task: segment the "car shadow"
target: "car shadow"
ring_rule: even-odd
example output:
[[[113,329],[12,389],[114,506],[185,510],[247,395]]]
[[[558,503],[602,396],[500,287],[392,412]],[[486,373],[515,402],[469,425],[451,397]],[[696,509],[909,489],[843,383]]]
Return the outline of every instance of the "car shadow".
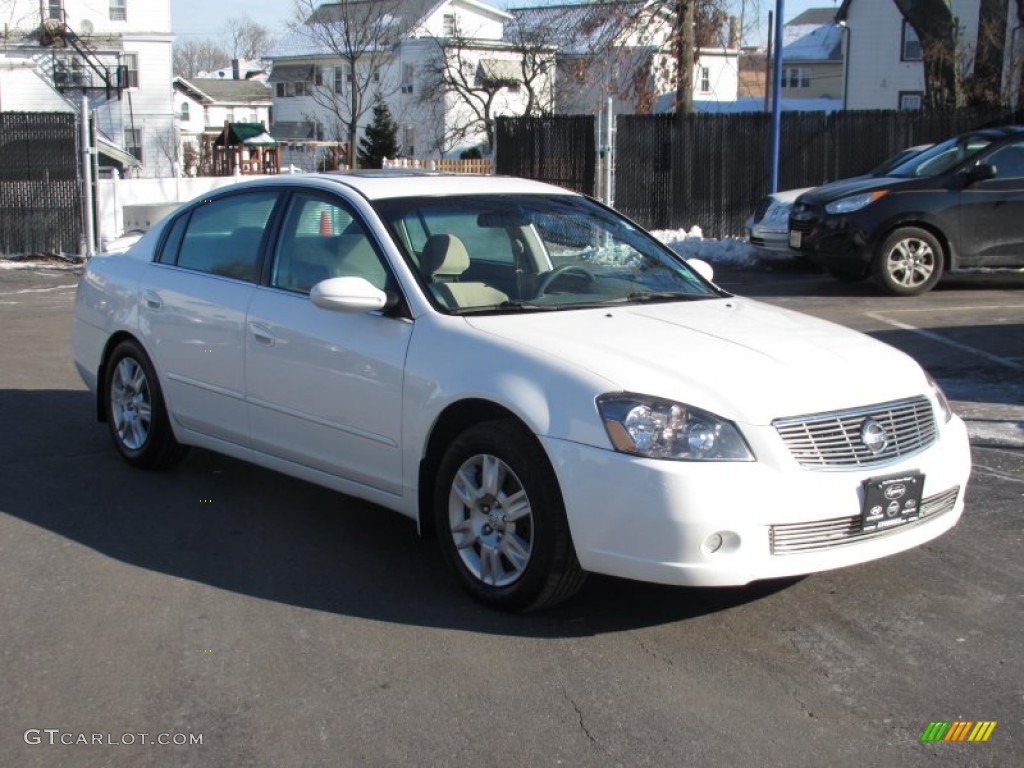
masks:
[[[148,472],[131,468],[117,456],[104,426],[95,422],[93,397],[84,391],[45,390],[0,390],[0,424],[8,438],[0,446],[0,511],[127,564],[242,594],[310,609],[394,623],[543,638],[588,636],[690,619],[737,607],[786,588],[796,580],[771,581],[735,589],[692,589],[646,584],[593,575],[575,599],[545,611],[522,615],[503,614],[476,604],[462,592],[443,564],[435,541],[418,537],[414,522],[388,510],[246,463],[201,450],[193,450],[182,464],[170,471]]]

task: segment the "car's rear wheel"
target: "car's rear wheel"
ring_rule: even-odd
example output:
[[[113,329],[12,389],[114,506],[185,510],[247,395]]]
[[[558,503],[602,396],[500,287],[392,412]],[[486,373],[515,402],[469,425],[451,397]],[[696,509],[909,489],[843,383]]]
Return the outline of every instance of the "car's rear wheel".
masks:
[[[182,459],[187,450],[176,441],[172,432],[159,383],[152,365],[142,348],[135,341],[126,340],[116,346],[107,362],[104,386],[106,418],[115,447],[126,461],[135,466],[146,468],[157,468],[171,466]]]
[[[876,281],[885,292],[898,296],[913,296],[922,294],[932,289],[938,282],[943,272],[944,254],[942,246],[934,235],[926,230],[916,227],[902,227],[891,233],[882,244],[874,260],[872,269]]]
[[[442,553],[464,588],[477,600],[501,610],[532,610],[552,605],[571,597],[586,579],[575,555],[562,498],[553,472],[535,439],[513,420],[499,420],[473,425],[451,443],[440,464],[434,499],[435,520]]]

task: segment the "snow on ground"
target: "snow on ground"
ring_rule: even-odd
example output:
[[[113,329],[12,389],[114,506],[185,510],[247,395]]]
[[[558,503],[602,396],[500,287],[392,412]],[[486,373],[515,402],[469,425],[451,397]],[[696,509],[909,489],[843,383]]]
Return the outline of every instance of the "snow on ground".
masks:
[[[65,270],[70,271],[81,269],[84,262],[78,257],[71,256],[67,257],[40,255],[6,255],[0,254],[0,270],[45,269]]]
[[[731,237],[721,239],[705,238],[700,226],[694,226],[687,230],[653,230],[651,234],[685,258],[700,258],[712,264],[727,264],[744,267],[755,267],[763,266],[774,259],[791,261],[791,257],[784,255],[775,256],[756,249],[743,239]]]

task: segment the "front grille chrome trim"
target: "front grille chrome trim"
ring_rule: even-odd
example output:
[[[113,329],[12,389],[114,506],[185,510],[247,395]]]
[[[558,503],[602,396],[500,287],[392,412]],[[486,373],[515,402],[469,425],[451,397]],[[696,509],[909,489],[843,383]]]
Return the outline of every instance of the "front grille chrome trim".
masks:
[[[772,555],[798,554],[824,551],[867,540],[898,533],[926,522],[931,519],[950,512],[955,508],[960,492],[960,486],[955,486],[947,490],[922,500],[920,517],[915,521],[891,528],[869,531],[861,531],[861,516],[844,517],[812,522],[771,525],[769,533],[769,546]]]
[[[879,466],[926,449],[936,441],[938,434],[934,411],[930,402],[925,396],[845,410],[773,420],[773,425],[798,464],[808,469],[851,469]],[[868,418],[883,426],[887,435],[887,443],[879,452],[873,452],[861,439],[861,431]]]

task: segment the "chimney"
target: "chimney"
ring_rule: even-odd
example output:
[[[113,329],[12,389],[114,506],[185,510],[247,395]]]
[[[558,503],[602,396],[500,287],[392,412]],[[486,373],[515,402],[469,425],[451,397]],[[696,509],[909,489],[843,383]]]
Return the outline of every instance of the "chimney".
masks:
[[[734,15],[729,17],[729,28],[728,47],[731,49],[738,49],[741,43],[740,39],[741,35],[740,25],[738,17]]]
[[[236,80],[240,80],[240,60],[236,58],[231,60],[232,72],[232,79]]]

